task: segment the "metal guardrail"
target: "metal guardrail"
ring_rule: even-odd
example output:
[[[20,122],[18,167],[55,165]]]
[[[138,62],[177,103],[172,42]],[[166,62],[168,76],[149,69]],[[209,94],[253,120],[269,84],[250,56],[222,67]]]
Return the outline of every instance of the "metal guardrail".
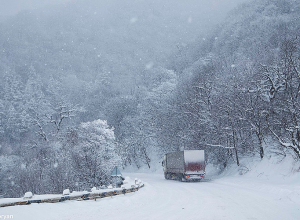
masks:
[[[20,205],[29,205],[33,203],[56,203],[65,201],[70,200],[84,201],[85,200],[95,200],[107,197],[110,197],[135,192],[144,187],[145,185],[143,184],[136,187],[134,187],[127,189],[117,190],[105,192],[97,193],[93,193],[93,192],[81,195],[73,196],[72,195],[68,196],[63,196],[54,198],[37,200],[30,200],[22,201],[7,203],[0,204],[0,207],[4,207]]]

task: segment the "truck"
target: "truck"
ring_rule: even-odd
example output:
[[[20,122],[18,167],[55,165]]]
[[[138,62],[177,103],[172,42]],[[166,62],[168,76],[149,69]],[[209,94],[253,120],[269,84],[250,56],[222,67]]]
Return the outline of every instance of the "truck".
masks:
[[[199,181],[205,177],[205,159],[204,150],[183,150],[185,151],[180,151],[169,153],[166,154],[162,163],[164,172],[165,179],[169,180],[170,179],[177,179],[181,181]]]

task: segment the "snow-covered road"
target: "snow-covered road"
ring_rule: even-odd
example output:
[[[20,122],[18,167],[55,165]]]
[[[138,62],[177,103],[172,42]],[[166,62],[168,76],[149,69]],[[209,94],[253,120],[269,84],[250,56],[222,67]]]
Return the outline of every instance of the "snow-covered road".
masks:
[[[132,179],[136,177],[142,180],[146,186],[139,191],[134,193],[118,196],[111,198],[100,199],[96,201],[67,201],[62,203],[48,204],[34,204],[27,206],[19,206],[3,208],[0,209],[0,215],[13,215],[15,219],[29,220],[35,219],[48,220],[85,219],[118,220],[122,219],[131,220],[135,219],[150,220],[188,219],[193,220],[199,219],[206,220],[300,220],[300,187],[296,185],[283,185],[263,181],[244,178],[232,177],[225,178],[204,182],[181,182],[170,180],[165,180],[162,174],[128,174]]]

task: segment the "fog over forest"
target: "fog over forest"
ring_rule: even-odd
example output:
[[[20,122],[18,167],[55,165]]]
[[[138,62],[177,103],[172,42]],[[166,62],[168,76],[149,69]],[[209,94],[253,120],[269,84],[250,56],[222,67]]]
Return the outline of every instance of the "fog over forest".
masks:
[[[0,0],[0,86],[0,194],[12,197],[19,196],[28,190],[37,193],[57,193],[67,188],[80,190],[109,183],[111,170],[115,166],[138,169],[145,168],[153,170],[160,164],[165,153],[179,150],[202,149],[206,151],[206,162],[214,165],[221,171],[228,166],[239,166],[240,158],[249,157],[261,159],[268,155],[276,154],[284,156],[290,153],[297,161],[300,157],[299,102],[300,79],[299,70],[299,21],[300,5],[299,1],[277,0],[137,0],[42,0]]]

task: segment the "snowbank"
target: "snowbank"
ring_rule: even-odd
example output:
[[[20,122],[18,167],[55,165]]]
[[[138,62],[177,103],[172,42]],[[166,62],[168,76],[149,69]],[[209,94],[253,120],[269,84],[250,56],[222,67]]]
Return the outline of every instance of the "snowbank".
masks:
[[[38,195],[34,195],[30,192],[27,192],[23,198],[1,198],[0,201],[0,207],[10,206],[14,204],[11,203],[20,203],[15,205],[20,205],[28,203],[52,202],[59,202],[71,199],[71,200],[81,198],[86,199],[87,195],[88,196],[96,197],[102,194],[117,195],[115,194],[121,192],[126,193],[133,190],[131,189],[138,189],[138,188],[143,186],[144,184],[140,180],[137,182],[132,180],[128,177],[125,178],[126,182],[125,181],[121,188],[113,188],[113,187],[105,189],[98,189],[94,186],[90,191],[73,191],[71,194],[69,189],[64,190],[62,194],[50,194]]]
[[[300,180],[300,162],[296,161],[292,158],[288,156],[284,158],[272,157],[267,158],[266,156],[262,161],[258,158],[243,158],[240,162],[240,166],[235,165],[237,164],[232,164],[229,166],[221,173],[214,167],[210,165],[207,166],[207,172],[213,179],[217,179],[226,177],[231,176],[253,178],[262,179],[271,181],[284,182],[289,181],[291,182],[296,181],[296,182]]]

